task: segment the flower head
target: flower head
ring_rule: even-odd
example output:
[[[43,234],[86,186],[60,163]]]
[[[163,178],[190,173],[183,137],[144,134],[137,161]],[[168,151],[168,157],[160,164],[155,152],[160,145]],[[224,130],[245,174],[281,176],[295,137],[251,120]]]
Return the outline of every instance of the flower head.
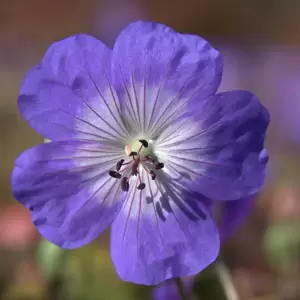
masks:
[[[219,230],[221,243],[224,242],[232,236],[238,229],[243,223],[253,210],[255,205],[255,196],[250,196],[243,199],[236,200],[223,202],[221,204],[221,211],[219,216],[219,220],[215,220],[219,225]]]
[[[268,113],[252,93],[244,91],[237,91],[215,94],[221,81],[222,63],[220,53],[199,36],[179,34],[165,25],[138,21],[127,26],[118,37],[112,51],[95,38],[80,34],[55,43],[49,48],[41,63],[28,72],[23,83],[18,101],[20,111],[29,124],[42,135],[52,141],[27,150],[17,158],[12,175],[12,187],[15,198],[31,210],[33,221],[42,235],[50,241],[64,248],[80,247],[90,242],[112,224],[111,237],[111,253],[113,262],[120,277],[125,280],[145,284],[156,284],[169,278],[196,274],[216,259],[219,251],[219,233],[205,201],[208,197],[216,200],[237,199],[256,193],[264,182],[266,163],[264,145],[265,132],[269,121]]]
[[[252,210],[254,206],[254,196],[251,196],[244,199],[229,201],[218,202],[218,204],[212,202],[211,200],[210,205],[212,212],[216,210],[216,208],[221,208],[218,215],[213,214],[217,223],[219,224],[219,231],[221,243],[227,239],[234,234],[239,227]],[[153,300],[180,300],[180,296],[176,284],[174,280],[168,280],[157,286],[153,289]],[[194,285],[197,276],[190,276],[188,277],[183,277],[181,278],[186,295],[192,296],[193,285]]]

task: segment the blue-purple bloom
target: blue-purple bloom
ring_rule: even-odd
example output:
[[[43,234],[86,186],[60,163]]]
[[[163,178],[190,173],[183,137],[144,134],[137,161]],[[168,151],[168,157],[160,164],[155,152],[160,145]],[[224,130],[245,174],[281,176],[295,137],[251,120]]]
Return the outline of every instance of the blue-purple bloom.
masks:
[[[218,204],[211,205],[212,211],[216,210],[216,205],[221,209],[218,216],[215,217],[216,221],[218,225],[221,243],[223,242],[232,236],[250,213],[254,207],[254,196],[251,196],[244,199],[230,201],[218,202]],[[179,294],[178,289],[174,280],[168,280],[156,286],[153,290],[153,300],[180,300],[181,298]],[[181,278],[185,292],[192,299],[192,294],[194,282],[195,282],[196,276],[191,276],[187,277],[183,277]]]
[[[153,300],[181,300],[181,298],[179,294],[178,289],[174,280],[167,280],[153,289]],[[192,299],[192,292],[195,279],[195,276],[191,276],[187,277],[182,277],[181,279],[185,293]]]
[[[19,109],[26,121],[39,133],[52,141],[27,150],[17,158],[11,180],[14,196],[31,211],[34,224],[45,238],[63,248],[76,248],[93,241],[111,224],[111,256],[119,276],[124,280],[147,285],[157,284],[170,278],[197,274],[215,260],[219,251],[219,237],[218,230],[206,204],[206,198],[217,200],[239,199],[256,193],[264,183],[267,153],[264,149],[265,132],[269,122],[269,114],[256,97],[248,91],[234,91],[216,94],[222,75],[222,59],[219,52],[210,46],[208,42],[195,35],[180,34],[161,24],[140,21],[128,25],[117,38],[112,51],[96,39],[87,35],[80,34],[55,43],[49,48],[41,63],[26,74],[18,100]]]
[[[219,215],[219,219],[216,221],[218,225],[221,243],[232,237],[232,236],[244,222],[249,215],[253,211],[255,202],[255,196],[250,196],[243,199],[236,200],[223,202],[219,204],[221,211]]]

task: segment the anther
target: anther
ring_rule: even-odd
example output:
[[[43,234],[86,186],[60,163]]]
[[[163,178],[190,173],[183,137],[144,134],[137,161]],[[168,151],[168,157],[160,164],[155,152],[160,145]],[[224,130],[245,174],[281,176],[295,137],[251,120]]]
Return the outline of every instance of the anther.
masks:
[[[122,159],[118,162],[117,162],[116,166],[116,170],[119,171],[121,168],[124,162],[124,159]]]
[[[123,191],[127,192],[129,189],[129,184],[128,179],[127,177],[123,177],[121,183],[121,187]]]
[[[157,170],[164,168],[164,163],[158,163],[155,167],[156,171]]]
[[[150,173],[152,181],[153,179],[154,181],[156,177],[156,173],[155,175],[154,171],[151,170]]]
[[[137,187],[138,190],[143,190],[145,187],[145,183],[140,183]]]
[[[110,170],[109,173],[110,176],[114,178],[120,179],[122,176],[121,174],[116,171]]]
[[[148,142],[145,140],[139,140],[139,141],[146,149],[148,146]]]
[[[136,168],[132,167],[132,173],[131,171],[132,176],[137,176],[138,174],[138,170]]]
[[[137,156],[138,153],[134,151],[133,151],[128,155],[131,156]]]

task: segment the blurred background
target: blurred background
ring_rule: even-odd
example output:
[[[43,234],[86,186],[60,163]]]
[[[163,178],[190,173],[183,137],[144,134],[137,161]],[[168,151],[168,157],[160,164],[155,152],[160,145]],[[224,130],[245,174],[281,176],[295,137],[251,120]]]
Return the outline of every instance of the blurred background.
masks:
[[[232,293],[226,294],[229,300],[300,299],[300,151],[300,0],[172,0],[72,0],[0,0],[0,161],[0,299],[17,300],[33,299],[50,300],[152,299],[152,289],[122,282],[116,274],[109,257],[109,233],[105,234],[92,244],[78,250],[64,251],[40,239],[39,235],[31,223],[29,213],[12,198],[9,180],[15,157],[25,149],[44,141],[26,123],[18,112],[16,102],[20,86],[26,70],[40,61],[48,46],[56,40],[81,32],[93,35],[111,46],[120,30],[131,21],[139,19],[158,21],[171,26],[178,31],[197,34],[207,39],[222,52],[225,61],[224,76],[220,91],[235,89],[247,89],[257,94],[271,114],[271,124],[268,131],[267,146],[270,156],[267,184],[255,201],[255,209],[233,236],[222,245],[222,266],[227,270],[225,277],[213,266],[200,275],[194,288],[195,299],[209,300],[222,299],[223,294],[210,294],[219,279],[223,292],[230,288]]]

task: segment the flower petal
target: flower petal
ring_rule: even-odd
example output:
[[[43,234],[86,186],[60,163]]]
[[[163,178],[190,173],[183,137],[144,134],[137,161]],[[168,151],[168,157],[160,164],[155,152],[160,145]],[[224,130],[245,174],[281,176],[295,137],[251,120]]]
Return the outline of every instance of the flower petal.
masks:
[[[153,293],[153,300],[181,300],[181,297],[178,291],[178,288],[174,280],[170,280],[166,281],[154,288]],[[195,282],[195,276],[188,276],[190,277],[185,277],[181,278],[185,292],[185,293],[191,297],[192,296],[192,292],[193,286]]]
[[[107,141],[124,139],[128,132],[122,118],[116,93],[110,83],[111,73],[111,50],[96,39],[87,35],[79,34],[54,43],[48,50],[40,65],[36,66],[27,73],[23,82],[18,100],[19,109],[26,121],[43,136],[51,140],[74,138],[93,140]]]
[[[169,174],[174,177],[180,177],[180,180],[207,197],[216,200],[235,200],[255,194],[264,183],[268,154],[264,147],[265,132],[269,122],[269,114],[254,95],[245,91],[232,91],[215,95],[200,103],[194,104],[197,108],[190,110],[194,113],[187,114],[166,128],[157,140],[155,150],[160,161],[165,163],[166,168],[170,169]]]
[[[131,117],[131,126],[141,128],[142,132],[154,132],[164,124],[182,113],[187,103],[195,97],[200,101],[215,93],[220,83],[222,74],[222,60],[218,51],[211,47],[209,43],[198,36],[181,34],[164,25],[155,23],[138,21],[129,25],[121,33],[114,44],[112,61],[113,79],[114,84],[122,103],[124,111]]]
[[[144,179],[144,172],[141,176],[146,185],[145,189],[141,191],[136,189],[137,180],[131,183],[131,187],[122,209],[112,225],[111,240],[111,253],[113,262],[121,279],[139,284],[154,285],[174,277],[193,275],[198,273],[205,268],[215,260],[219,251],[219,237],[217,228],[209,212],[200,195],[192,194],[182,190],[163,173],[158,173],[155,181]]]
[[[119,183],[108,175],[108,171],[122,156],[122,152],[112,147],[109,153],[103,150],[101,143],[70,140],[47,143],[37,146],[26,151],[17,158],[12,175],[11,182],[13,193],[17,200],[31,210],[33,222],[44,237],[50,241],[64,248],[75,248],[86,244],[93,240],[111,224],[123,203],[124,196]]]
[[[255,196],[251,196],[246,198],[237,200],[223,202],[221,203],[222,207],[221,216],[219,227],[221,240],[223,242],[227,239],[231,237],[246,218],[253,211],[255,202]]]

